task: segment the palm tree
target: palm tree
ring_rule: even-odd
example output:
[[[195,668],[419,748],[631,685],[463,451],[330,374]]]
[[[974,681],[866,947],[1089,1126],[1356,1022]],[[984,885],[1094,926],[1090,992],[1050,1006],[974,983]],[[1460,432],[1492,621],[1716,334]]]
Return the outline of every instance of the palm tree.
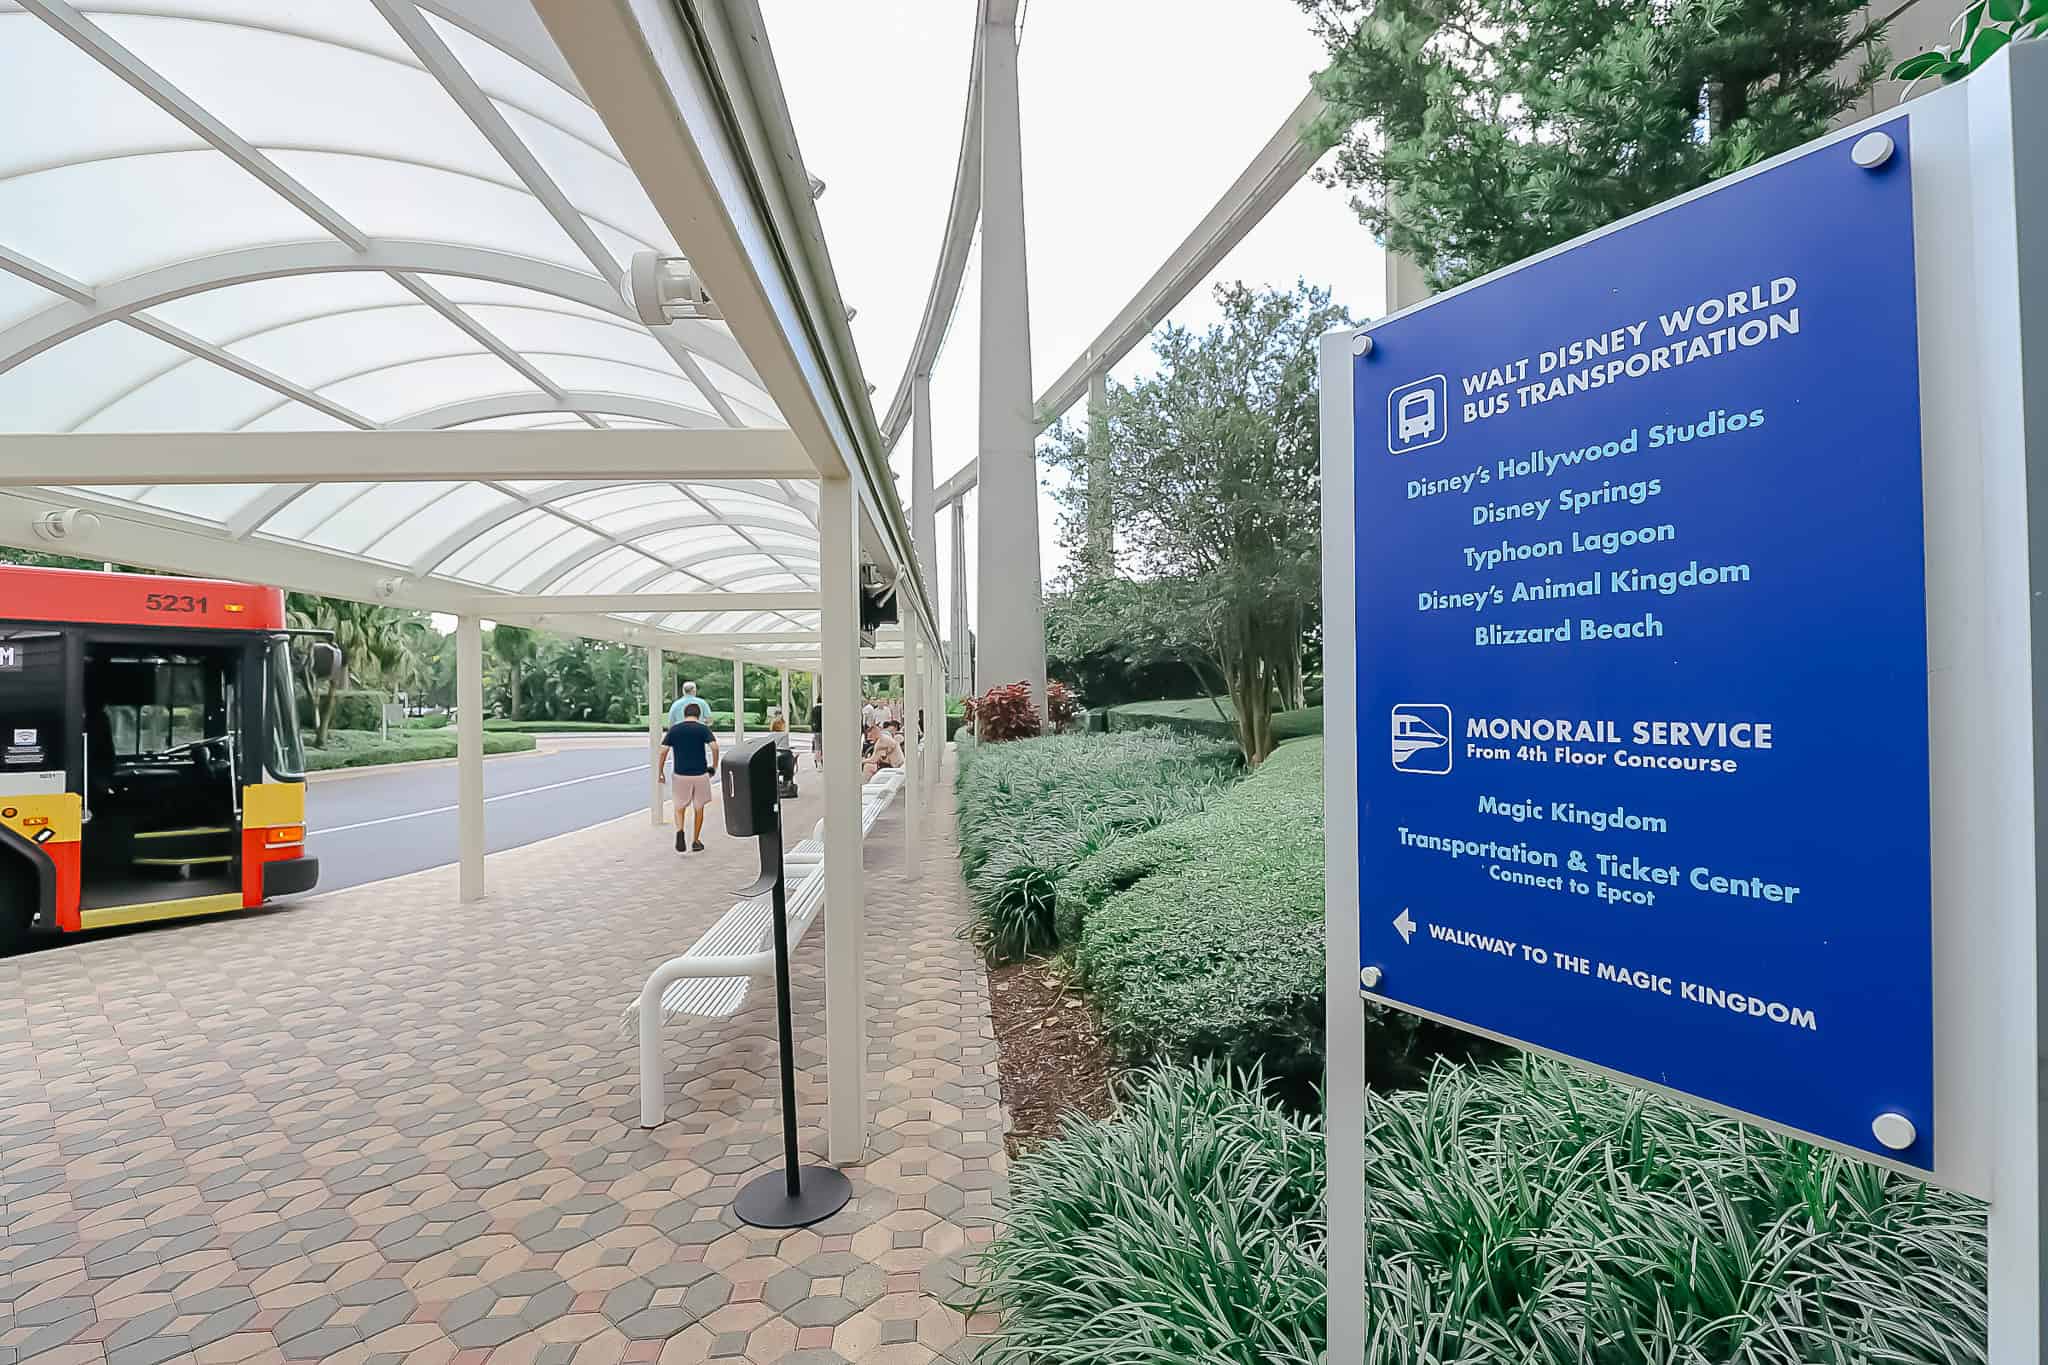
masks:
[[[538,642],[533,631],[527,628],[499,623],[493,627],[492,638],[493,653],[507,665],[510,696],[511,719],[519,720],[521,712],[521,675],[523,666],[535,659],[538,652]]]

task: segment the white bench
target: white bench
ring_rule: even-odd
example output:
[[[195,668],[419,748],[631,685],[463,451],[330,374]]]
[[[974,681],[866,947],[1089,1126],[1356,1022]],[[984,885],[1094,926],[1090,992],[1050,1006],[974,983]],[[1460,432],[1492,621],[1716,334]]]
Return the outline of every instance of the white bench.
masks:
[[[881,815],[902,789],[902,781],[880,781],[864,786],[861,825],[863,838],[871,831]],[[824,822],[819,820],[811,835],[785,852],[785,863],[792,867],[808,867],[822,862],[824,857]]]
[[[661,1026],[685,1015],[714,1018],[731,1016],[741,1008],[754,978],[772,977],[775,970],[772,893],[764,893],[736,903],[682,955],[663,962],[649,976],[638,999],[625,1008],[621,1024],[639,1028],[642,1127],[654,1128],[665,1120],[665,1076],[660,1037]],[[788,944],[793,953],[824,906],[823,824],[820,820],[811,837],[785,853]],[[864,838],[904,785],[902,770],[885,770],[863,787],[862,834]]]
[[[654,1128],[665,1120],[665,1083],[660,1036],[661,1026],[682,1015],[725,1018],[741,1009],[753,978],[774,976],[775,968],[772,891],[736,903],[686,953],[662,963],[649,976],[638,999],[627,1007],[621,1023],[639,1025],[642,1127]],[[788,883],[786,909],[788,944],[793,953],[824,907],[825,870],[821,862]]]

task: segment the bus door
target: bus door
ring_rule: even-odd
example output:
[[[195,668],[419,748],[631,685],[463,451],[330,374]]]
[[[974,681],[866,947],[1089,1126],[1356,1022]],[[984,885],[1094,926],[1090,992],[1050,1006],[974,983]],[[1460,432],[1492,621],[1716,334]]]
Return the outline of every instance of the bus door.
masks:
[[[87,634],[83,655],[81,906],[88,924],[120,922],[114,907],[153,907],[161,914],[167,901],[185,902],[191,914],[241,903],[239,861],[241,850],[241,681],[245,651],[242,644],[110,638]]]

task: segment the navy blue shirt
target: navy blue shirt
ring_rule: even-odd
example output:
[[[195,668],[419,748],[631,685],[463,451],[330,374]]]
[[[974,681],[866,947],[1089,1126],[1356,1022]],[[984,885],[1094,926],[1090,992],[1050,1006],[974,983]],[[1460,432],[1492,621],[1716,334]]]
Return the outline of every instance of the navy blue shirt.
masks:
[[[709,727],[694,719],[686,719],[668,729],[663,743],[673,751],[674,760],[673,773],[679,776],[709,775],[708,759],[709,748],[715,743],[715,736]]]

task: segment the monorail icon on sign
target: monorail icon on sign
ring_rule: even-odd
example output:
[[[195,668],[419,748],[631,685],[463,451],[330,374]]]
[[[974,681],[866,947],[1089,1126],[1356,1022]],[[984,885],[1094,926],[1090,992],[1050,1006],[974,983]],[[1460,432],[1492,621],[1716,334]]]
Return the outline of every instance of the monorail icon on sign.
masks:
[[[1391,454],[1403,454],[1437,444],[1446,437],[1448,424],[1447,378],[1439,374],[1393,389],[1388,396],[1388,449]]]
[[[1394,704],[1391,713],[1391,757],[1394,768],[1401,772],[1435,775],[1447,774],[1451,770],[1453,755],[1451,710],[1448,705],[1421,703]]]

